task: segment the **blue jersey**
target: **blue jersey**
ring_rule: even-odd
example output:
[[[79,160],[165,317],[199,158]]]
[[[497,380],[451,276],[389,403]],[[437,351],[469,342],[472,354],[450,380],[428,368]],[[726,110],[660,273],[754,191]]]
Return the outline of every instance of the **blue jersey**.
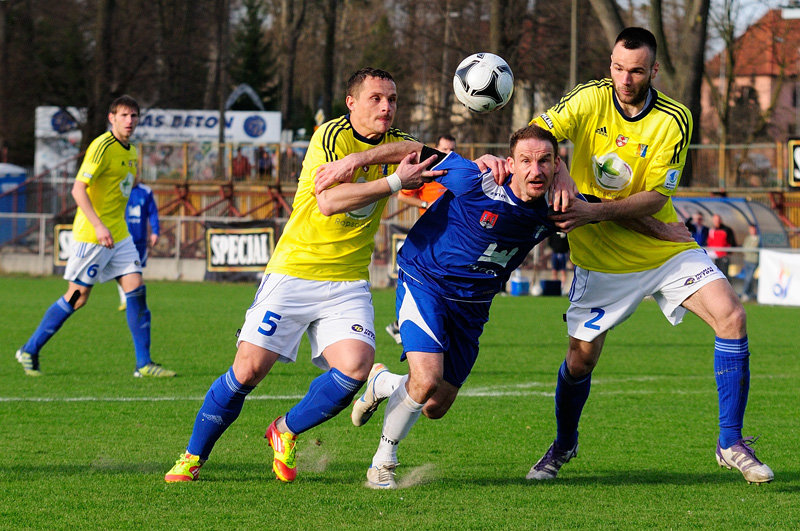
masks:
[[[510,178],[502,185],[497,185],[489,171],[482,173],[476,164],[452,152],[431,168],[437,170],[448,170],[447,174],[436,179],[448,189],[412,227],[398,254],[398,264],[404,273],[444,297],[460,300],[489,300],[499,292],[512,273],[523,261],[534,246],[557,230],[553,222],[547,219],[548,207],[546,200],[542,198],[526,203],[517,198],[509,186]]]
[[[129,231],[134,243],[137,247],[146,246],[148,233],[147,226],[147,222],[149,221],[151,233],[158,235],[160,232],[158,215],[158,211],[154,200],[154,196],[151,188],[140,183],[133,186],[128,201],[125,212],[125,217]]]

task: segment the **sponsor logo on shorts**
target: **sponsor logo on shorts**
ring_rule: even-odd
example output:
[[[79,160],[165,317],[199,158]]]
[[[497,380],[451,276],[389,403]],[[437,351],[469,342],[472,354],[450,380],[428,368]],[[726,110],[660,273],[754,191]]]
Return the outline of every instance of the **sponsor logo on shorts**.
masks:
[[[353,324],[350,329],[359,334],[362,334],[373,340],[375,339],[375,334],[371,330],[367,329],[362,325],[358,324]]]
[[[684,287],[685,286],[691,285],[699,281],[705,277],[713,273],[715,268],[711,267],[707,267],[700,272],[692,276],[688,277],[684,283]]]

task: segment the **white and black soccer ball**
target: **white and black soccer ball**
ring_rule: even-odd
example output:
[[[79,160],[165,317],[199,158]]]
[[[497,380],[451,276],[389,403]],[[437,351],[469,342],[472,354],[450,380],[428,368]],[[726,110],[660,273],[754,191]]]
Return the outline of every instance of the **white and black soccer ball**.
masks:
[[[486,52],[482,52],[471,55],[463,60],[457,67],[453,80],[453,86],[457,99],[470,110],[477,113],[487,113],[501,108],[508,103],[513,93],[514,79],[513,72],[505,60],[494,54]]]

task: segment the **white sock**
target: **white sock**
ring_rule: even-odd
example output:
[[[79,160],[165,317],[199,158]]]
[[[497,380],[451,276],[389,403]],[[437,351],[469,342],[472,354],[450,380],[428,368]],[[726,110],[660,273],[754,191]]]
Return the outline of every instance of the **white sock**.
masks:
[[[407,374],[403,375],[391,373],[391,372],[387,370],[380,373],[376,378],[374,384],[374,388],[376,396],[382,398],[391,396],[398,387],[404,386],[408,378]]]
[[[409,396],[404,385],[399,385],[388,399],[384,419],[383,430],[378,448],[373,458],[373,465],[389,463],[397,463],[397,446],[407,435],[421,414],[423,404],[418,403]]]
[[[125,304],[127,303],[125,293],[123,289],[119,283],[117,283],[117,286],[120,299],[120,305]]]

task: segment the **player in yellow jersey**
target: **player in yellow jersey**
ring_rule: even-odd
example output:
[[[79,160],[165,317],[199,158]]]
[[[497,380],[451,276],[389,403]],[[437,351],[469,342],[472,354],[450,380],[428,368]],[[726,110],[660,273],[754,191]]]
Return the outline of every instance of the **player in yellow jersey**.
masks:
[[[315,191],[315,179],[318,166],[383,144],[407,144],[412,138],[392,127],[397,105],[397,89],[389,72],[365,67],[352,75],[347,84],[346,103],[350,113],[325,123],[314,133],[304,160],[292,211],[238,337],[238,349],[232,367],[212,384],[198,413],[189,444],[165,478],[166,482],[193,481],[220,436],[240,413],[246,395],[266,376],[276,361],[294,362],[304,332],[310,340],[313,362],[324,372],[311,382],[307,396],[269,426],[266,435],[274,453],[273,470],[280,481],[291,482],[296,478],[295,443],[298,435],[331,418],[348,406],[367,378],[374,360],[375,336],[368,268],[381,215],[388,197],[402,188],[417,188],[423,183],[422,173],[435,157],[416,164],[416,153],[397,159],[398,164],[360,164],[351,182]]]
[[[26,375],[39,376],[39,350],[75,311],[85,305],[95,284],[115,279],[125,292],[127,301],[127,320],[133,339],[136,360],[135,377],[170,377],[176,374],[151,361],[150,353],[150,330],[151,316],[146,303],[146,289],[143,283],[138,252],[129,234],[124,215],[126,206],[137,172],[137,150],[129,141],[139,121],[139,106],[135,99],[122,95],[110,104],[108,116],[111,129],[92,141],[79,169],[72,191],[72,195],[78,207],[73,224],[73,242],[64,277],[69,283],[66,294],[58,299],[46,312],[36,331],[16,354],[17,360],[23,365]]]
[[[611,56],[611,78],[580,85],[563,97],[559,103],[531,122],[551,130],[558,139],[570,139],[575,147],[571,172],[580,193],[601,197],[602,203],[572,202],[566,211],[553,217],[560,229],[568,231],[572,259],[576,266],[567,318],[570,339],[566,358],[559,371],[556,392],[557,437],[547,452],[532,468],[527,479],[554,479],[562,465],[577,454],[579,418],[590,391],[591,373],[599,359],[607,331],[630,316],[645,296],[652,295],[671,324],[678,324],[687,310],[704,320],[716,333],[714,361],[719,397],[719,437],[715,455],[720,466],[739,469],[749,483],[770,482],[774,473],[754,455],[751,438],[742,438],[743,417],[749,389],[749,354],[745,312],[730,284],[695,242],[668,242],[630,229],[630,219],[648,216],[665,223],[677,222],[677,215],[670,199],[680,181],[692,132],[692,117],[685,107],[651,86],[658,71],[655,37],[647,30],[633,27],[623,30],[616,39]]]

